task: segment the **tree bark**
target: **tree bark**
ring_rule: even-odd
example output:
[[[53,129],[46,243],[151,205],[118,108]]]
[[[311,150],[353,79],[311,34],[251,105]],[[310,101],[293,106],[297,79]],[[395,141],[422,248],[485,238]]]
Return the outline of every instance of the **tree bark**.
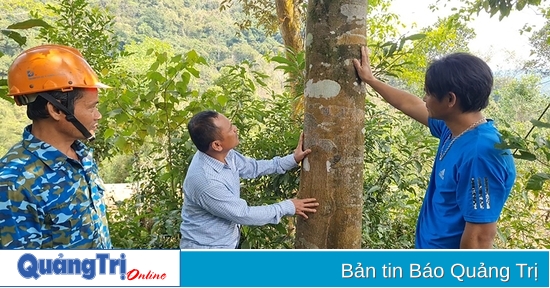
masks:
[[[320,204],[316,212],[307,220],[297,219],[297,226],[295,247],[299,249],[361,249],[362,222],[364,149],[365,87],[360,85],[351,59],[360,58],[360,47],[366,44],[366,24],[367,0],[309,0],[308,5],[306,45],[306,69],[304,129],[304,147],[312,149],[312,153],[302,163],[299,198],[316,197]]]
[[[284,44],[287,49],[285,52],[288,59],[292,59],[288,52],[289,47],[296,55],[304,50],[303,43],[303,38],[301,34],[302,30],[302,13],[299,6],[303,2],[300,0],[275,0],[277,16],[279,23],[279,28]],[[301,77],[293,72],[289,72],[288,78],[291,79],[288,86],[290,94],[301,99],[302,91],[299,91]],[[302,107],[303,101],[300,101],[295,104],[294,110],[302,111]]]
[[[303,38],[301,35],[302,22],[301,21],[301,13],[299,7],[301,1],[297,0],[275,0],[276,4],[276,10],[279,23],[279,30],[280,30],[284,45],[291,48],[297,52],[303,51]]]

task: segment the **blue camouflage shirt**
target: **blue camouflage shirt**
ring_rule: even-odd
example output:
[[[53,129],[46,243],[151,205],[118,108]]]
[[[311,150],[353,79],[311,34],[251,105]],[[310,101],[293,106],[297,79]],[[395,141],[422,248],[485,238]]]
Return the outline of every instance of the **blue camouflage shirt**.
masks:
[[[73,147],[80,161],[69,158],[57,149],[30,134],[31,126],[27,126],[23,133],[23,140],[12,147],[0,161],[0,249],[38,249],[42,248],[67,249],[111,249],[112,245],[110,239],[106,215],[106,206],[103,199],[104,189],[103,183],[98,174],[98,169],[91,152],[81,141],[75,141]]]

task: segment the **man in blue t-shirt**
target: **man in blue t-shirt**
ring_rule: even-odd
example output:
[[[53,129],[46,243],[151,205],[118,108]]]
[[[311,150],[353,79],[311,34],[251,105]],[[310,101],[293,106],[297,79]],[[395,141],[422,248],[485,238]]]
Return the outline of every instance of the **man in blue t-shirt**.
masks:
[[[496,230],[496,223],[513,185],[516,175],[513,158],[509,150],[501,150],[494,147],[500,141],[500,135],[493,122],[482,115],[481,110],[487,107],[493,84],[493,75],[488,65],[478,57],[465,53],[454,53],[433,62],[426,72],[424,89],[426,93],[423,100],[409,93],[395,88],[376,79],[371,71],[367,48],[363,47],[361,60],[354,59],[354,65],[361,80],[369,85],[390,104],[412,118],[429,127],[431,134],[440,140],[429,183],[417,223],[415,248],[447,249],[468,248],[492,248]]]

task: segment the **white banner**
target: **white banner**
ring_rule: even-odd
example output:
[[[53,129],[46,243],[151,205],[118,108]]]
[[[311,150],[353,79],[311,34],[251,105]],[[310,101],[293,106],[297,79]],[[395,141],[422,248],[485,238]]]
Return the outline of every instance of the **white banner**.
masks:
[[[2,250],[0,254],[0,286],[17,287],[25,286],[62,287],[66,286],[75,287],[79,286],[96,287],[105,286],[118,287],[116,286],[180,287],[180,250],[174,250]]]

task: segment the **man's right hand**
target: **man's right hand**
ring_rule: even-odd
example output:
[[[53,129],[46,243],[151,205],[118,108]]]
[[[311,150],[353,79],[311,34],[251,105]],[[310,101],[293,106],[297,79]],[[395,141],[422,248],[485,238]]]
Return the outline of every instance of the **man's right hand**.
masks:
[[[308,219],[306,212],[313,213],[317,212],[316,211],[315,207],[319,206],[319,203],[315,201],[317,200],[314,198],[308,198],[304,199],[291,199],[295,207],[295,215],[299,215],[303,217],[304,219]]]
[[[373,74],[371,68],[370,60],[368,54],[368,50],[366,46],[362,46],[361,49],[361,62],[357,59],[353,59],[353,63],[357,71],[358,75],[362,81],[368,84],[376,80],[376,79]]]
[[[361,62],[357,59],[353,59],[353,63],[360,79],[371,87],[387,101],[391,105],[417,121],[427,126],[429,114],[424,102],[421,98],[415,96],[407,92],[391,86],[375,78],[372,72],[367,47],[363,46],[361,48]]]

